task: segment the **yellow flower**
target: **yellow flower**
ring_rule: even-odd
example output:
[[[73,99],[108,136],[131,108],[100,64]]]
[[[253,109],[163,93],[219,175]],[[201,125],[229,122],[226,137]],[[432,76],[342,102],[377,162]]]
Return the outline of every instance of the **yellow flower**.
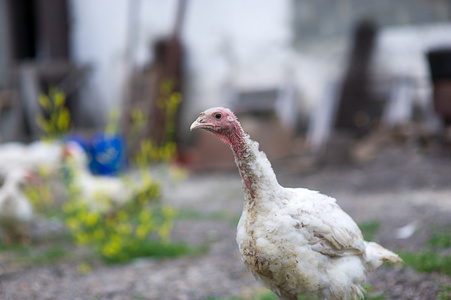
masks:
[[[48,204],[53,202],[53,197],[49,186],[47,185],[42,185],[40,189],[39,188],[40,194],[40,196],[42,200]]]
[[[80,220],[84,221],[85,219],[85,212],[80,210],[76,212],[76,216],[75,217]]]
[[[102,251],[102,254],[106,257],[112,257],[118,253],[120,249],[119,248],[118,246],[111,243],[109,243],[104,246],[101,251]]]
[[[79,228],[80,227],[80,223],[78,219],[74,218],[68,218],[66,221],[67,226],[72,230],[75,230]]]
[[[158,186],[154,186],[151,190],[150,196],[152,197],[150,198],[157,198],[160,194],[160,187]]]
[[[63,212],[68,213],[72,212],[74,208],[74,206],[72,202],[67,202],[63,205],[62,210],[63,208]]]
[[[150,222],[151,218],[151,212],[147,210],[142,210],[139,216],[139,220],[143,223]]]
[[[40,177],[45,179],[49,177],[50,175],[50,167],[45,165],[42,165],[38,167],[38,174]]]
[[[49,99],[46,94],[41,94],[40,96],[39,94],[38,100],[40,104],[46,111],[50,111],[52,107],[52,105]]]
[[[145,120],[144,119],[144,115],[141,109],[137,108],[133,108],[131,112],[131,119],[132,117],[133,124],[138,125],[142,124]]]
[[[149,140],[145,140],[141,142],[141,151],[144,153],[148,153],[152,152],[153,148],[153,145],[151,141]]]
[[[138,226],[136,230],[136,236],[140,239],[144,239],[147,235],[149,231],[148,227],[142,224]]]
[[[77,269],[78,273],[83,274],[87,274],[92,272],[92,268],[91,267],[88,263],[84,262],[80,264],[77,267]]]
[[[103,240],[104,236],[104,232],[103,230],[99,228],[99,229],[96,230],[93,235],[95,240],[99,241],[102,240]]]
[[[89,236],[84,233],[76,233],[75,236],[76,242],[80,245],[86,245],[89,241]]]
[[[110,236],[110,242],[113,246],[118,247],[119,247],[120,243],[121,243],[121,239],[119,235],[114,234]]]
[[[167,243],[168,242],[170,241],[170,233],[172,229],[172,222],[164,222],[158,230],[158,234],[162,240],[162,241]]]
[[[111,217],[108,217],[105,222],[105,226],[109,228],[110,227],[112,227],[116,225],[115,219]]]
[[[165,218],[170,219],[174,218],[175,217],[177,213],[176,210],[172,207],[168,206],[164,206],[162,209],[162,213]]]
[[[34,205],[37,205],[39,201],[39,195],[37,189],[36,189],[32,187],[26,187],[25,192],[25,193],[29,199],[33,202]]]
[[[132,226],[129,224],[125,224],[123,223],[119,225],[118,228],[117,227],[119,233],[124,234],[126,235],[131,233],[132,231]]]
[[[117,214],[117,217],[119,221],[123,221],[122,222],[127,220],[128,219],[128,215],[124,210],[120,210]]]
[[[170,169],[170,173],[171,177],[175,182],[179,182],[187,178],[188,174],[188,173],[185,169],[175,166],[171,166]]]
[[[61,111],[61,112],[58,117],[57,124],[58,129],[61,131],[65,132],[69,128],[70,118],[70,113],[68,109],[67,108],[63,108]]]
[[[64,105],[65,103],[65,97],[64,93],[60,92],[56,92],[54,96],[54,102],[56,107],[60,107]]]
[[[176,109],[179,104],[182,100],[182,96],[181,93],[177,92],[175,92],[171,94],[169,102],[171,108],[175,108]]]
[[[54,128],[50,121],[48,121],[44,119],[42,121],[42,127],[45,133],[50,134],[54,132]]]
[[[106,126],[105,133],[108,135],[112,135],[116,134],[118,130],[118,126],[120,115],[120,110],[117,108],[115,108],[110,111],[107,124]]]
[[[96,224],[98,220],[98,215],[95,213],[87,213],[84,220],[85,220],[85,221],[88,226],[92,226]]]

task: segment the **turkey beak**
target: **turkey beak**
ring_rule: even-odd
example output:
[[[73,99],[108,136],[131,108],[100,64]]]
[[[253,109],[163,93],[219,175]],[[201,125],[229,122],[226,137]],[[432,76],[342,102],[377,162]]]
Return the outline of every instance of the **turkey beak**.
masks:
[[[198,128],[199,128],[200,125],[197,121],[197,120],[193,122],[190,127],[190,131],[194,130]]]
[[[205,120],[203,116],[202,115],[200,116],[196,119],[197,120],[193,122],[190,127],[190,131],[200,128],[201,128],[205,127],[206,123],[205,125]]]

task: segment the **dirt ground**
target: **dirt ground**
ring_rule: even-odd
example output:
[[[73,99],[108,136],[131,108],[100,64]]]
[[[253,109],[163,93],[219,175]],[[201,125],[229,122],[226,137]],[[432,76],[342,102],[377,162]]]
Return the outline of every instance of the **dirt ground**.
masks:
[[[173,235],[174,240],[184,240],[195,245],[210,243],[209,251],[202,255],[161,260],[157,259],[141,259],[125,264],[112,266],[96,262],[91,265],[92,270],[86,273],[80,272],[80,262],[72,259],[45,265],[28,265],[24,267],[13,267],[4,261],[0,263],[0,299],[166,299],[195,300],[210,297],[250,297],[263,291],[262,287],[245,268],[240,259],[235,241],[235,227],[242,208],[243,195],[238,171],[227,172],[207,172],[190,174],[187,179],[168,191],[168,201],[180,209],[183,217],[176,224]],[[451,227],[451,154],[424,153],[398,148],[385,151],[372,161],[362,166],[346,165],[307,169],[301,172],[296,166],[302,159],[297,157],[273,163],[281,185],[296,187],[304,187],[320,191],[336,198],[340,206],[359,223],[376,220],[382,225],[375,238],[377,242],[394,251],[422,251],[433,229]],[[368,276],[374,293],[383,293],[387,299],[438,299],[438,293],[443,285],[451,286],[451,278],[437,273],[419,273],[409,267],[385,265]],[[414,221],[417,227],[416,233],[406,239],[396,238],[397,229]]]

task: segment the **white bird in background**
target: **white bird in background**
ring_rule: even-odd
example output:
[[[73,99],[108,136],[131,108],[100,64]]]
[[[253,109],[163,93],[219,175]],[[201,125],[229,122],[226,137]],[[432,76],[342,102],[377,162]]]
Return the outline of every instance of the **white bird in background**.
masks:
[[[88,156],[82,147],[76,142],[69,141],[66,144],[63,151],[65,158],[73,172],[71,182],[75,187],[79,188],[80,197],[89,204],[92,209],[97,210],[106,211],[112,208],[112,206],[122,205],[131,199],[135,193],[135,188],[118,177],[102,176],[93,175],[88,168]]]
[[[5,176],[12,170],[22,168],[36,170],[40,167],[45,167],[52,171],[56,172],[59,168],[62,161],[62,150],[63,148],[61,143],[56,141],[36,141],[29,144],[25,144],[14,142],[0,144],[0,175]]]
[[[6,175],[4,183],[0,190],[0,226],[2,233],[2,239],[5,243],[18,242],[25,242],[29,240],[30,236],[30,226],[33,219],[33,207],[29,200],[22,191],[23,185],[33,176],[29,170],[23,169],[16,169],[11,171]]]
[[[411,237],[416,231],[418,227],[418,220],[417,222],[416,220],[412,222],[395,230],[395,235],[397,239],[407,239]]]
[[[377,268],[384,262],[399,262],[403,261],[396,254],[373,242],[364,241],[361,231],[351,217],[340,208],[334,198],[303,188],[285,188],[279,185],[272,167],[265,154],[258,149],[258,143],[249,138],[234,115],[229,109],[219,107],[208,109],[201,113],[199,117],[191,126],[191,130],[200,128],[211,132],[231,147],[242,179],[245,194],[244,209],[237,228],[237,241],[243,262],[256,278],[260,280],[277,295],[278,299],[295,300],[300,295],[322,299],[346,299],[363,297],[362,283],[366,280],[366,273]]]

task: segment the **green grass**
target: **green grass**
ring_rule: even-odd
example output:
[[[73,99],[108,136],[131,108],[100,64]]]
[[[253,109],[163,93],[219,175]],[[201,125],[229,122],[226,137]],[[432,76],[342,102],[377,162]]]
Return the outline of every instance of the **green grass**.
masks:
[[[115,264],[125,262],[133,259],[146,257],[163,258],[172,258],[185,255],[193,256],[202,254],[208,251],[209,245],[191,246],[184,242],[177,242],[165,243],[160,241],[146,240],[146,241],[135,245],[131,244],[124,248],[125,257],[115,256],[114,259],[102,258],[107,263]],[[73,253],[67,248],[71,245],[63,241],[57,243],[52,243],[49,245],[42,245],[41,243],[28,245],[9,245],[11,246],[0,245],[0,259],[2,254],[12,256],[14,263],[30,265],[54,264],[64,259],[73,258]]]
[[[363,286],[365,290],[366,294],[365,295],[364,300],[385,300],[385,298],[386,298],[384,294],[378,294],[380,293],[374,294],[373,291],[373,287],[369,284],[364,284]]]
[[[440,291],[437,295],[438,299],[444,299],[442,300],[451,299],[451,285],[446,285],[444,284],[440,286]]]
[[[402,252],[398,253],[405,262],[405,264],[410,266],[420,272],[439,272],[451,276],[451,255],[441,254],[441,250],[446,249],[451,247],[451,234],[448,227],[445,229],[434,229],[434,232],[430,238],[424,250],[418,253],[406,252]]]
[[[31,256],[30,259],[31,262],[43,264],[54,263],[62,259],[67,256],[67,251],[61,246],[57,245],[47,249],[44,251]]]
[[[246,298],[234,297],[227,297],[223,298],[219,297],[210,297],[202,299],[204,300],[277,300],[277,297],[271,292],[269,291],[265,293],[255,297],[247,299]],[[384,300],[385,296],[382,294],[373,295],[369,295],[367,294],[364,300]],[[369,285],[365,285],[364,287],[366,291],[366,292],[370,294],[373,288]],[[307,298],[302,296],[298,296],[298,300],[313,300],[318,298]]]
[[[451,276],[451,255],[442,255],[435,252],[429,249],[423,251],[418,253],[406,252],[402,252],[398,253],[400,257],[404,260],[405,264],[411,266],[416,270],[420,272],[437,272],[445,274]]]
[[[136,245],[132,244],[124,246],[123,250],[127,255],[123,257],[119,256],[116,256],[112,258],[103,257],[105,262],[114,264],[126,262],[132,259],[148,257],[159,258],[174,258],[180,256],[189,255],[193,256],[198,255],[205,253],[209,249],[208,245],[195,246],[191,246],[184,242],[176,242],[166,243],[159,241],[151,240],[147,240]]]
[[[122,252],[127,254],[123,256],[117,255],[110,258],[105,256],[102,258],[108,263],[121,263],[137,258],[148,257],[171,258],[187,254],[190,250],[186,243],[167,243],[167,244],[157,241],[153,241],[149,240],[138,244],[127,244],[122,247]]]
[[[364,222],[359,224],[359,227],[362,233],[365,240],[368,241],[374,241],[377,234],[380,229],[380,221],[376,220],[371,220],[373,221]]]
[[[197,220],[215,220],[219,221],[226,220],[230,220],[231,217],[229,213],[225,211],[224,211],[202,212],[202,211],[191,209],[181,209],[178,213],[178,218],[180,219]]]
[[[2,245],[0,248],[0,252],[10,252],[14,253],[15,257],[14,261],[18,263],[29,264],[34,264],[38,265],[43,264],[53,264],[59,261],[67,256],[67,250],[63,246],[59,245],[53,245],[49,247],[41,248],[30,246],[18,245],[6,246]]]
[[[450,248],[451,246],[451,228],[448,227],[448,228],[440,230],[436,228],[431,230],[435,231],[437,230],[438,232],[433,233],[428,242],[428,245],[432,247],[443,249]]]

